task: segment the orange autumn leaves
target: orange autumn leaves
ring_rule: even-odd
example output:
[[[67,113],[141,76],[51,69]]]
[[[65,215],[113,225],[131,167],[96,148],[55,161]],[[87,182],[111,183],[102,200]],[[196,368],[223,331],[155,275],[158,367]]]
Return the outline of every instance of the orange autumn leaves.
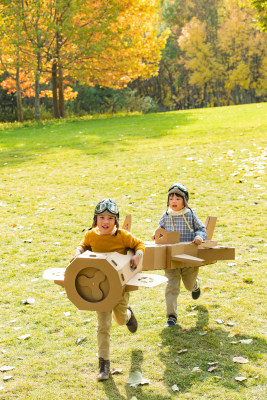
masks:
[[[0,45],[0,72],[6,73],[7,77],[2,83],[2,87],[10,92],[15,92],[17,88],[16,76],[19,72],[19,80],[22,96],[34,96],[36,91],[35,83],[37,74],[40,80],[41,88],[40,97],[52,94],[48,85],[51,78],[52,64],[56,61],[62,72],[64,81],[64,93],[65,99],[72,99],[75,95],[71,89],[71,82],[75,80],[92,85],[97,84],[116,88],[123,87],[131,80],[140,77],[146,78],[156,74],[163,49],[168,35],[168,31],[158,34],[158,19],[157,0],[146,2],[142,0],[127,0],[99,1],[77,0],[70,2],[66,0],[33,0],[23,4],[17,0],[3,1],[0,11],[0,32],[2,37]]]

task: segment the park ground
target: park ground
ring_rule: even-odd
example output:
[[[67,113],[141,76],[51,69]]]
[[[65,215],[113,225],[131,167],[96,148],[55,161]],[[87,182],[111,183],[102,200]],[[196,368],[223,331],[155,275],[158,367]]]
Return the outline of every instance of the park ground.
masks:
[[[266,245],[266,182],[264,174],[266,163],[267,104],[258,104],[141,115],[106,116],[38,123],[0,125],[1,188],[0,199],[1,264],[0,379],[0,400],[70,400],[135,400],[204,399],[253,400],[266,398]],[[97,325],[95,312],[79,311],[67,298],[63,288],[41,278],[45,269],[67,266],[86,230],[91,226],[94,207],[99,200],[109,197],[119,203],[121,222],[128,213],[132,215],[132,234],[148,241],[166,207],[168,187],[174,182],[183,182],[190,192],[190,204],[203,222],[208,215],[216,215],[218,219],[214,237],[219,243],[236,249],[236,259],[201,267],[200,273],[202,296],[195,302],[183,287],[178,300],[178,325],[171,329],[164,328],[165,318],[164,285],[151,289],[140,289],[131,294],[131,304],[140,324],[136,334],[130,334],[125,327],[113,325],[111,341],[111,368],[118,371],[106,382],[96,382],[97,361],[96,330]],[[127,382],[132,373],[138,370],[149,383],[132,388]]]

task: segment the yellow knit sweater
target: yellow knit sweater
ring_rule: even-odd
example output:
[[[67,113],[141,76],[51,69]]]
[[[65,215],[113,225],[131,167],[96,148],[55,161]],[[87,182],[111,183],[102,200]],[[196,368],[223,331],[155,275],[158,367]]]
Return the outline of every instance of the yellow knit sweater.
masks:
[[[145,245],[142,240],[135,237],[129,232],[122,229],[118,229],[116,234],[101,235],[97,227],[86,232],[85,236],[79,245],[85,250],[90,250],[94,252],[104,253],[109,252],[117,252],[122,254],[126,254],[129,249],[134,249],[135,251],[140,250],[144,253],[145,251]]]

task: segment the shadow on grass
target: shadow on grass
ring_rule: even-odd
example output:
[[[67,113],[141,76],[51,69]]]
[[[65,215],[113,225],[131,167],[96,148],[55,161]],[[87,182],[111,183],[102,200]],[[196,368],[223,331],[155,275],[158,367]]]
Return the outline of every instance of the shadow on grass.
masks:
[[[64,121],[50,121],[42,123],[38,125],[15,127],[14,129],[0,130],[0,139],[3,150],[1,156],[1,161],[0,168],[6,165],[15,166],[38,158],[44,154],[55,151],[61,152],[63,148],[82,151],[87,155],[101,155],[111,153],[118,147],[127,149],[131,144],[131,142],[137,139],[159,139],[170,134],[175,134],[179,135],[181,132],[180,127],[194,123],[196,117],[190,112],[171,112],[164,113],[118,117],[113,117],[102,119]]]
[[[120,394],[120,393],[112,376],[111,375],[111,379],[103,383],[105,384],[104,389],[107,396],[110,400],[122,400],[131,399],[135,397],[138,399],[147,400],[167,400],[165,395],[161,395],[158,393],[144,393],[141,385],[136,387],[132,387],[128,384],[126,384],[126,398]],[[130,366],[129,376],[134,372],[138,371],[142,373],[143,353],[141,350],[133,350],[131,356],[131,368]]]
[[[206,380],[214,379],[214,385],[234,390],[239,393],[246,387],[246,383],[239,384],[235,381],[235,377],[240,376],[242,367],[233,361],[233,357],[241,357],[246,358],[251,362],[257,360],[258,355],[266,352],[266,345],[264,340],[248,335],[246,337],[239,335],[235,337],[229,337],[229,333],[222,329],[208,329],[209,319],[208,309],[200,305],[196,309],[198,313],[198,318],[195,327],[188,329],[183,329],[178,325],[172,328],[166,328],[161,331],[162,343],[162,349],[159,356],[165,365],[164,380],[171,394],[174,395],[171,388],[175,383],[179,388],[180,393],[188,392],[192,386],[198,385],[202,382]],[[252,344],[240,344],[240,339],[253,339]],[[210,367],[217,367],[213,372],[207,372]],[[179,350],[188,350],[179,354]]]

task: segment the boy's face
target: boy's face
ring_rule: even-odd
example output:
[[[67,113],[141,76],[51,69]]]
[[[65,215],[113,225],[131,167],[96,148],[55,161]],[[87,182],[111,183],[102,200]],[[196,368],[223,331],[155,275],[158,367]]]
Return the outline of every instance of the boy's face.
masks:
[[[169,197],[169,204],[170,208],[174,211],[179,211],[183,209],[184,207],[184,199],[176,194],[175,193],[171,193]]]
[[[115,216],[111,216],[111,215],[107,213],[104,213],[97,215],[97,226],[99,230],[100,234],[106,235],[111,234],[112,234],[113,231],[115,226]]]

